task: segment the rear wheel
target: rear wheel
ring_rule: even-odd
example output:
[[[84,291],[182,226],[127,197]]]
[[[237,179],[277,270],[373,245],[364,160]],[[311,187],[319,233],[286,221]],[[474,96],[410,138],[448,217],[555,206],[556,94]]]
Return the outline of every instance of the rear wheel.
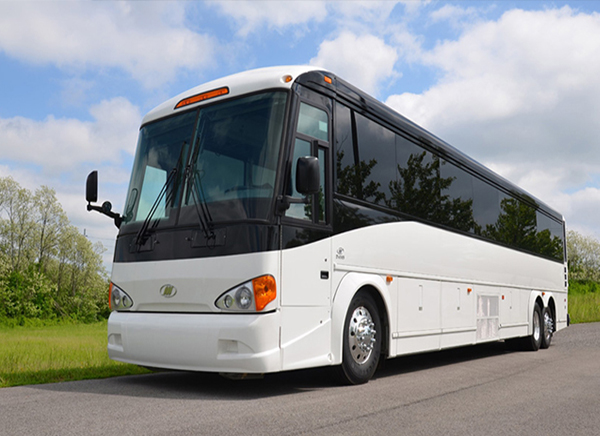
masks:
[[[365,293],[360,293],[355,296],[350,305],[346,317],[343,333],[343,356],[340,374],[344,382],[352,384],[366,383],[374,374],[379,362],[381,350],[381,343],[383,331],[378,310],[373,298]]]
[[[537,303],[534,306],[532,323],[533,325],[533,331],[531,335],[526,337],[508,340],[507,343],[513,349],[525,351],[537,351],[542,345],[544,333],[542,310]]]
[[[554,320],[550,308],[546,308],[543,310],[543,314],[542,318],[543,322],[542,339],[541,343],[540,348],[545,349],[549,348],[552,338],[554,330]]]

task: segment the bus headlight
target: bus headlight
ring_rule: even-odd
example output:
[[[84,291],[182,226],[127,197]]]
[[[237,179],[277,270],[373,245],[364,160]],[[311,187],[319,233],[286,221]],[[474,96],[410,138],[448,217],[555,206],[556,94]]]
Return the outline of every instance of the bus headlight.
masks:
[[[253,297],[251,292],[246,286],[242,286],[236,291],[235,298],[235,302],[240,309],[245,310],[249,309],[253,302]]]
[[[218,308],[229,311],[261,311],[271,302],[275,300],[276,296],[276,285],[275,278],[270,275],[264,275],[230,289],[219,297],[214,303]]]
[[[131,308],[133,305],[133,301],[129,295],[120,288],[111,282],[109,288],[109,307],[111,311],[127,309]]]

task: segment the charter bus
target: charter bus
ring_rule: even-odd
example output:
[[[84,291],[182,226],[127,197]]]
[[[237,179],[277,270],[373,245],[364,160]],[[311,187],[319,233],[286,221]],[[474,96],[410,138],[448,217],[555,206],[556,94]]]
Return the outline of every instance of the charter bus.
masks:
[[[108,323],[108,351],[110,358],[147,367],[250,375],[332,365],[345,381],[354,384],[367,382],[385,358],[500,340],[531,350],[549,347],[554,332],[568,326],[564,218],[547,205],[329,71],[307,66],[287,66],[252,70],[210,82],[180,94],[149,112],[143,119],[123,213],[112,212],[110,202],[97,206],[98,172],[91,172],[86,185],[88,208],[112,217],[118,228],[109,296],[112,311]]]

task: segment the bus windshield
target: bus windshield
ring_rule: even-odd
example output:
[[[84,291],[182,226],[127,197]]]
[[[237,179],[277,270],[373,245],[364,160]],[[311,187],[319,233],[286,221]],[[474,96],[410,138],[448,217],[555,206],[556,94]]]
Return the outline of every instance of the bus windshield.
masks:
[[[146,125],[141,129],[124,216],[124,224],[154,220],[153,225],[191,225],[233,220],[266,219],[271,205],[281,144],[287,97],[286,92],[268,92],[245,97],[204,107]]]

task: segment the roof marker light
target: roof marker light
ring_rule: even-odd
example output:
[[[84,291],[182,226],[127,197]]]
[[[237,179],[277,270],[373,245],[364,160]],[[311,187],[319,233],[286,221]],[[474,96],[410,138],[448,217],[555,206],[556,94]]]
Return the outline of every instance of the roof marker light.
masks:
[[[290,75],[284,75],[281,79],[283,83],[288,83],[292,81],[293,77]]]
[[[324,76],[324,81],[329,84],[332,84],[332,79],[330,77],[326,76]]]
[[[222,87],[217,89],[216,89],[195,95],[184,99],[177,103],[174,109],[176,109],[199,102],[218,97],[223,95],[227,95],[229,92],[229,87]]]

